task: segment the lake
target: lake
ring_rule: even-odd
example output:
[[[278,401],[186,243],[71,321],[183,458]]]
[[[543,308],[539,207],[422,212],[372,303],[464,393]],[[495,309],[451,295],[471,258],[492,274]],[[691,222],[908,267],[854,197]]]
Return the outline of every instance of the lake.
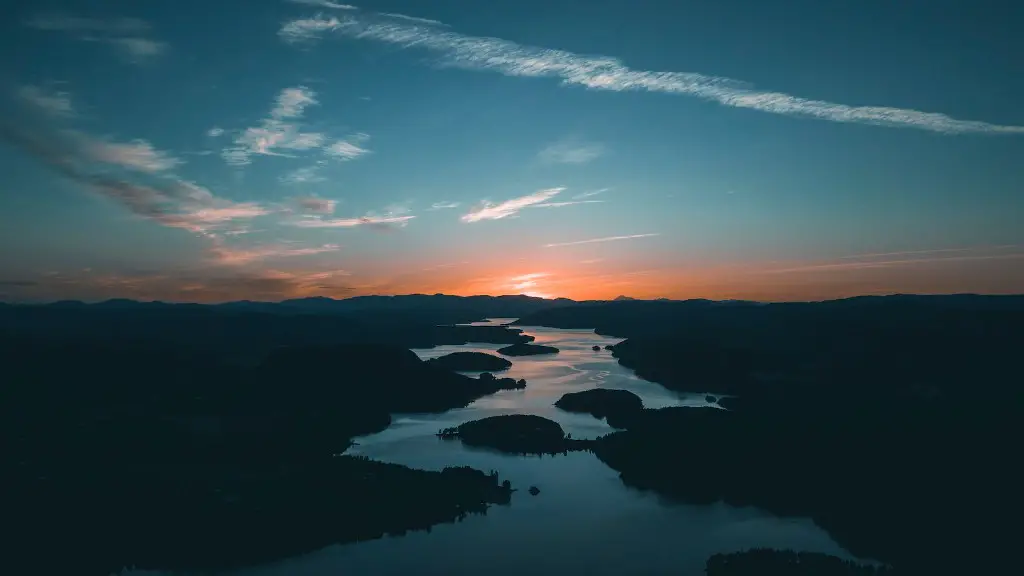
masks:
[[[571,453],[566,456],[523,457],[465,448],[457,441],[443,441],[434,436],[438,430],[488,416],[515,413],[536,414],[559,422],[574,438],[594,438],[613,430],[591,416],[565,413],[552,406],[564,393],[600,387],[630,390],[642,398],[647,407],[706,406],[704,394],[679,394],[639,378],[618,363],[603,346],[619,342],[587,331],[529,327],[525,332],[536,337],[535,343],[555,346],[562,351],[556,355],[511,358],[513,367],[496,375],[527,379],[526,390],[504,391],[443,414],[397,416],[389,430],[357,439],[349,453],[426,469],[439,469],[449,465],[469,465],[484,471],[497,470],[518,489],[510,506],[493,506],[485,516],[471,516],[459,523],[435,526],[432,530],[356,544],[332,546],[314,553],[264,566],[224,572],[224,576],[375,576],[436,574],[450,576],[500,576],[585,574],[596,575],[646,574],[701,575],[708,555],[762,546],[822,552],[852,558],[823,531],[808,519],[782,519],[753,508],[739,508],[720,503],[712,505],[682,505],[624,486],[616,474],[590,453]],[[424,360],[457,351],[494,352],[500,345],[471,344],[415,350]],[[701,441],[693,439],[693,461],[699,465]],[[530,486],[538,486],[540,494],[532,497],[527,491]]]

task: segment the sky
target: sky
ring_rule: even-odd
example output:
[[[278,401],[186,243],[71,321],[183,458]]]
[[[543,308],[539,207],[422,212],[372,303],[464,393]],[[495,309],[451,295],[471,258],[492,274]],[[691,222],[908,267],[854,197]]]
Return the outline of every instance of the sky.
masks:
[[[808,300],[886,293],[1024,293],[1024,34],[1024,3],[989,0],[368,0],[353,4],[322,0],[47,0],[17,3],[0,22],[0,171],[0,301],[127,299],[207,302],[411,293],[508,294],[595,299],[618,297]]]

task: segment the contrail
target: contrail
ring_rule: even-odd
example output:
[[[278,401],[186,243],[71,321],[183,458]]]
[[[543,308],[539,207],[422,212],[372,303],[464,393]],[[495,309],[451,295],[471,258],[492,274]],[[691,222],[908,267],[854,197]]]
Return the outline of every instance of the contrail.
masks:
[[[740,81],[695,73],[640,70],[632,69],[614,57],[580,55],[566,51],[527,46],[496,38],[465,35],[441,28],[352,12],[339,17],[318,16],[286,22],[278,34],[289,43],[314,40],[327,31],[352,38],[375,41],[438,53],[443,65],[472,70],[491,71],[510,76],[559,78],[564,84],[577,85],[596,90],[615,91],[647,91],[691,96],[733,107],[753,109],[778,114],[814,118],[836,122],[911,128],[949,134],[1023,134],[1024,127],[953,118],[944,114],[881,106],[853,106],[758,89]]]
[[[553,243],[544,245],[545,248],[579,245],[584,244],[604,242],[624,240],[658,236],[658,233],[649,233],[645,234],[641,234],[620,236],[606,237],[578,241],[559,243]]]

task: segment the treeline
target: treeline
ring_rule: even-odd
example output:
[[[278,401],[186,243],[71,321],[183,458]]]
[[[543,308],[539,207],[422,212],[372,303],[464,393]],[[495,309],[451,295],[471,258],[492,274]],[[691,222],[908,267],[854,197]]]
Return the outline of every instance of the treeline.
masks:
[[[741,552],[713,555],[706,562],[705,575],[710,576],[892,576],[900,576],[888,566],[876,566],[844,560],[834,556],[818,553],[759,548]]]

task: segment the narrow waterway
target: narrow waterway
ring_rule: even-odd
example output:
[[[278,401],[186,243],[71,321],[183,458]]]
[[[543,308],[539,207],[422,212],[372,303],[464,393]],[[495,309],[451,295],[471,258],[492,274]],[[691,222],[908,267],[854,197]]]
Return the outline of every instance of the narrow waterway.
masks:
[[[349,453],[426,469],[439,469],[449,465],[468,465],[486,471],[497,470],[519,489],[509,507],[492,507],[486,516],[472,516],[460,523],[436,526],[432,531],[350,545],[340,545],[270,565],[230,572],[239,576],[396,576],[400,575],[499,576],[588,574],[613,576],[650,574],[701,575],[708,555],[762,546],[808,550],[850,557],[828,535],[809,520],[777,518],[754,508],[738,508],[723,504],[692,506],[666,502],[654,495],[625,487],[614,472],[589,453],[539,457],[521,457],[465,448],[458,441],[443,441],[435,437],[437,430],[492,415],[518,413],[540,415],[558,422],[575,437],[595,437],[612,431],[602,420],[558,411],[552,404],[565,393],[599,387],[631,390],[649,407],[705,405],[704,394],[679,394],[639,378],[618,363],[604,347],[618,340],[595,335],[593,331],[525,328],[540,343],[561,349],[557,355],[512,358],[513,368],[498,374],[527,379],[526,390],[504,391],[443,414],[397,416],[389,430],[359,438]],[[472,344],[415,351],[424,359],[459,351],[495,352],[499,345]],[[693,462],[699,466],[701,441],[693,438]],[[537,485],[541,494],[532,497],[525,489]]]

